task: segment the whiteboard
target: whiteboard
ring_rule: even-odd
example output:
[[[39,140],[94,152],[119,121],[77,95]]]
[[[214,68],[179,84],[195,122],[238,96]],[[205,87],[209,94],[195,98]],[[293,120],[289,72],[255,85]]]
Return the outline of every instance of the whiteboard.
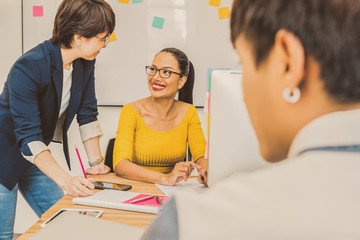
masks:
[[[10,69],[17,58],[21,56],[22,52],[22,42],[21,19],[21,0],[0,0],[0,30],[1,34],[0,43],[0,52],[1,50],[0,59],[0,93],[2,90],[5,82]]]
[[[116,0],[108,0],[116,15],[116,22],[115,33],[117,40],[111,43],[98,55],[95,68],[96,88],[96,93],[99,105],[121,105],[149,96],[147,78],[143,66],[150,65],[155,54],[165,47],[177,47],[185,52],[194,65],[196,75],[194,87],[194,105],[199,106],[204,105],[208,79],[207,72],[209,68],[224,68],[239,69],[238,60],[230,41],[229,18],[219,20],[218,7],[208,5],[210,0],[145,0],[141,3],[132,4],[131,0],[129,4],[120,3]],[[27,0],[23,2],[24,12],[24,51],[28,50],[44,40],[51,37],[54,17],[61,0]],[[32,9],[33,5],[44,5],[44,17],[32,17]],[[165,19],[162,29],[152,27],[152,23],[155,16]],[[232,0],[222,0],[220,7],[231,7]]]

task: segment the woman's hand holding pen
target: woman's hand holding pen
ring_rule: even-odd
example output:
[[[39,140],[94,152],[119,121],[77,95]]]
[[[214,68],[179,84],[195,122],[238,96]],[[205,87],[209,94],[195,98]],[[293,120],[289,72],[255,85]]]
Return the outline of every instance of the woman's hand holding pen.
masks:
[[[83,197],[91,195],[94,195],[93,188],[94,190],[94,186],[91,179],[87,179],[81,176],[76,176],[74,177],[70,176],[63,182],[65,183],[61,185],[62,189],[66,191],[66,193],[73,197]]]
[[[74,177],[70,175],[62,169],[52,156],[50,151],[43,151],[37,155],[34,162],[39,169],[48,176],[54,181],[64,190],[70,195],[74,197],[80,197],[92,195],[94,194],[93,190],[94,186],[91,179],[86,179],[85,176],[78,176]]]
[[[187,180],[191,173],[194,168],[197,168],[198,170],[202,167],[192,162],[180,162],[176,164],[172,171],[168,174],[164,175],[161,179],[161,184],[168,185],[172,186],[173,185],[182,180],[187,181]]]
[[[208,159],[204,158],[200,158],[197,162],[197,164],[201,166],[201,169],[197,171],[199,172],[198,178],[198,182],[204,184],[208,185],[207,184],[207,179],[208,163]]]

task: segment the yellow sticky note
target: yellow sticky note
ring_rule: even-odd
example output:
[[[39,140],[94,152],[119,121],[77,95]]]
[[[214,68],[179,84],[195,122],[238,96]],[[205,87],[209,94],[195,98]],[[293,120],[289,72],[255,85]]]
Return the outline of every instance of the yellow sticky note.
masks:
[[[129,4],[129,0],[118,0],[118,2],[125,3],[125,4]]]
[[[110,35],[110,39],[109,43],[110,43],[117,40],[117,39],[114,32]]]
[[[209,5],[210,5],[214,6],[219,7],[220,5],[221,0],[209,0]]]
[[[229,7],[221,7],[223,8],[218,8],[219,16],[220,19],[229,18],[230,16],[230,14]]]

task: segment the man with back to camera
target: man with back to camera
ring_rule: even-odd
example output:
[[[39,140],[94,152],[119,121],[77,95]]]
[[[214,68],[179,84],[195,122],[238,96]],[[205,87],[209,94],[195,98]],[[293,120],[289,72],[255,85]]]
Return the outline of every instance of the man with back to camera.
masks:
[[[318,239],[360,239],[360,194],[359,190],[360,182],[359,168],[360,162],[360,0],[234,0],[231,17],[231,39],[242,64],[244,76],[243,81],[244,100],[259,143],[260,151],[264,159],[275,164],[266,168],[244,173],[238,173],[219,183],[203,194],[189,193],[179,193],[166,204],[161,214],[147,230],[142,239]]]

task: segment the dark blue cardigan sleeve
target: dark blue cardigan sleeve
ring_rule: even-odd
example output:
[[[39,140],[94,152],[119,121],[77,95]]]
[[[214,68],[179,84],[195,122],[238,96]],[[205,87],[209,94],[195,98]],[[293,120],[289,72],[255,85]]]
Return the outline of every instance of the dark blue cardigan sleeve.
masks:
[[[15,126],[15,135],[22,154],[26,156],[31,156],[32,154],[27,144],[33,141],[39,141],[43,142],[40,114],[38,99],[39,87],[40,71],[34,62],[27,58],[23,58],[16,62],[8,76],[9,80],[9,96],[10,110]]]
[[[94,71],[95,67],[92,67],[91,70],[88,81],[86,81],[86,83],[82,97],[80,107],[77,113],[77,120],[80,126],[93,122],[97,120],[98,111],[97,106],[97,100],[95,94],[95,84]]]

